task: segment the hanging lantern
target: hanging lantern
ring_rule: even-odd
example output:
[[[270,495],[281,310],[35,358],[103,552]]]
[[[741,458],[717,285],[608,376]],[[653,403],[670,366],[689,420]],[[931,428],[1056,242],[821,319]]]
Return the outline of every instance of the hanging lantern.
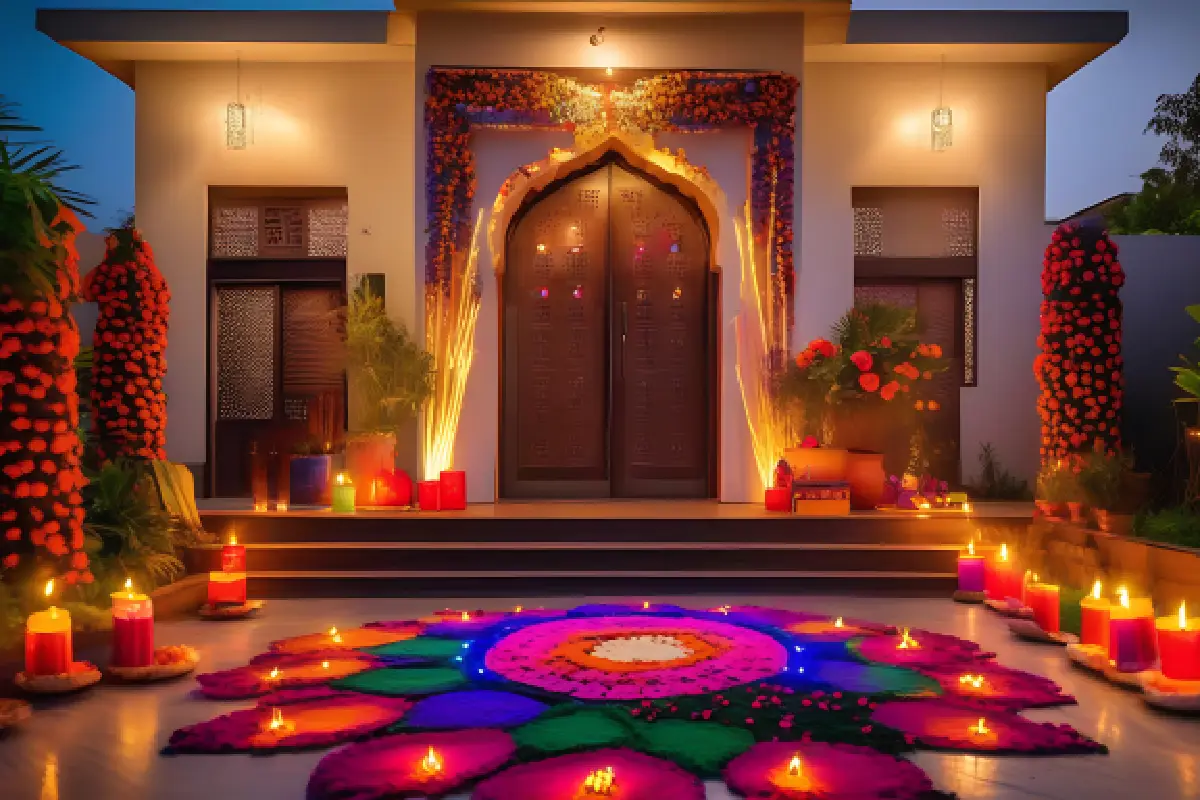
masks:
[[[932,147],[933,151],[944,151],[953,145],[953,116],[952,109],[943,106],[933,110],[931,116],[931,125]]]
[[[236,89],[235,100],[227,104],[225,125],[226,129],[226,143],[227,149],[236,150],[246,149],[248,140],[247,119],[245,105],[241,102],[240,91],[240,56],[236,68]]]

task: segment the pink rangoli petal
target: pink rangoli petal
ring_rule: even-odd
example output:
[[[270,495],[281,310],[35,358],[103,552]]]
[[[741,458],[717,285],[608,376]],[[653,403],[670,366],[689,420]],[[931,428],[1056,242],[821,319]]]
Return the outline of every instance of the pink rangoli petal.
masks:
[[[611,768],[616,789],[612,795],[621,800],[705,800],[705,788],[699,780],[671,762],[648,756],[627,749],[608,749],[562,756],[514,766],[482,782],[471,796],[472,800],[571,800],[581,795],[584,782],[591,773]]]

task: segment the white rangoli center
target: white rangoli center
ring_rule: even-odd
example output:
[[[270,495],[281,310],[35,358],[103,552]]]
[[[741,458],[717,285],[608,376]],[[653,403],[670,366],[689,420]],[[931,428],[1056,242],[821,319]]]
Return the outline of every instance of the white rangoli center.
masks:
[[[692,655],[694,651],[673,637],[661,635],[633,635],[627,637],[606,639],[591,650],[591,655],[597,658],[622,663],[651,662],[662,662],[678,660]]]

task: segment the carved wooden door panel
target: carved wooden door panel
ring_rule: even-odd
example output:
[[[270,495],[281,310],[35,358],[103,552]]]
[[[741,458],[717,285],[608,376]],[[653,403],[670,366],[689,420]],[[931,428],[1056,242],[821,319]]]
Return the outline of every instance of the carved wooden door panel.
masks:
[[[708,294],[707,235],[693,208],[676,195],[619,165],[612,165],[611,252],[614,327],[613,354],[613,495],[628,497],[705,497],[708,492],[709,413]]]
[[[501,492],[506,497],[606,497],[610,495],[608,421],[609,372],[608,361],[608,171],[603,168],[559,186],[525,213],[509,236],[504,287],[504,359],[502,467]]]

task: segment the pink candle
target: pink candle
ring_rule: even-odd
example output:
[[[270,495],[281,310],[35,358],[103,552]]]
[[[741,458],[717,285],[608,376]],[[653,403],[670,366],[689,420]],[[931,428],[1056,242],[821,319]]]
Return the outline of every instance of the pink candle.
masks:
[[[976,593],[985,591],[986,585],[986,561],[983,556],[975,554],[973,540],[968,544],[968,552],[959,554],[958,561],[958,590],[962,592],[969,592]]]
[[[27,621],[25,640],[25,672],[31,676],[45,676],[69,673],[73,658],[71,617],[67,611],[51,606],[48,610],[32,613]],[[53,580],[47,583],[45,594],[49,597],[53,592]]]
[[[1186,615],[1186,605],[1181,603],[1177,616],[1159,618],[1156,624],[1157,641],[1161,660],[1161,673],[1168,679],[1184,681],[1200,681],[1200,618],[1188,619]]]
[[[151,665],[154,659],[153,602],[147,595],[133,592],[131,582],[127,579],[125,591],[112,594],[113,637],[112,642],[112,664],[119,667],[139,667]]]
[[[1109,659],[1121,672],[1139,672],[1152,668],[1158,656],[1153,606],[1150,598],[1130,598],[1123,589],[1120,593],[1120,602],[1110,607],[1109,640]]]
[[[439,503],[440,510],[464,510],[466,506],[466,483],[465,472],[460,470],[448,470],[440,472],[439,490],[440,494]]]
[[[426,480],[428,481],[421,481],[418,485],[418,497],[420,510],[425,511],[435,511],[439,510],[440,504],[440,481]]]

